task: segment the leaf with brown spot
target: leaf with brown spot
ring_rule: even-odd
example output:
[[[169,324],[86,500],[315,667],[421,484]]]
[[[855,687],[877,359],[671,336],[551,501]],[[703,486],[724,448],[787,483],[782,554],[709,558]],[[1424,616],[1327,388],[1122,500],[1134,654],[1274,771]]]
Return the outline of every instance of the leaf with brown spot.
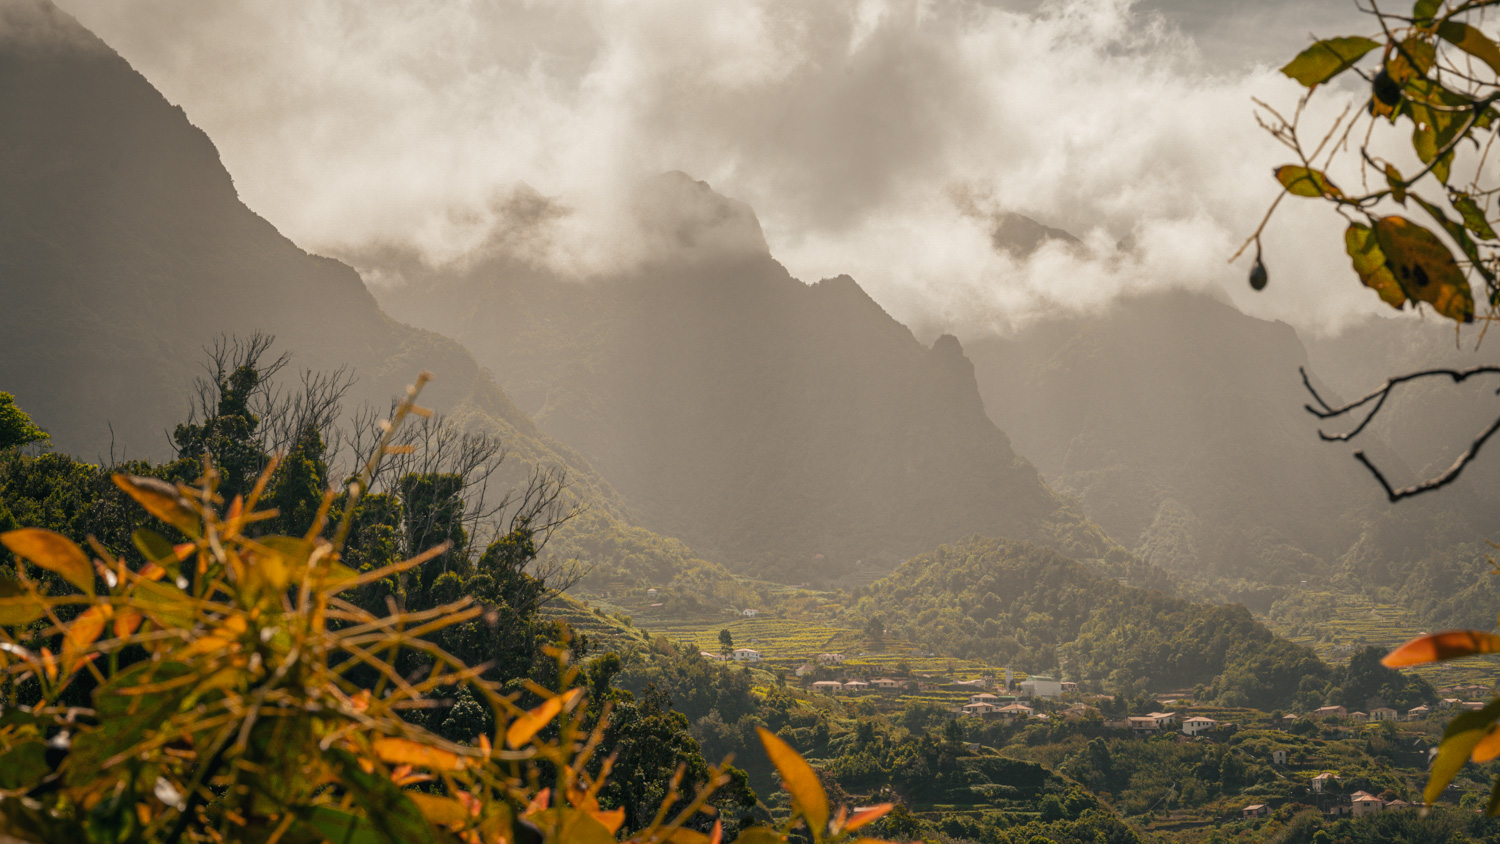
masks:
[[[153,515],[176,528],[185,535],[196,538],[200,533],[199,517],[189,508],[176,487],[160,479],[116,473],[112,476],[114,483]]]
[[[1375,237],[1393,275],[1408,298],[1429,303],[1440,314],[1459,322],[1473,321],[1474,302],[1467,280],[1448,249],[1437,237],[1425,228],[1402,217],[1393,215],[1377,219],[1374,228]]]
[[[1354,223],[1345,231],[1346,250],[1362,283],[1376,291],[1382,300],[1394,308],[1400,309],[1406,301],[1406,296],[1388,267],[1371,228],[1362,224]]]

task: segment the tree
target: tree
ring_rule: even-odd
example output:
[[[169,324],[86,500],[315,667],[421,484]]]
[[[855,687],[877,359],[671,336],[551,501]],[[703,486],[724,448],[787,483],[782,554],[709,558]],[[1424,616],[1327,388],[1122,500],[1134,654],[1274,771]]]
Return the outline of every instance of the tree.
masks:
[[[15,403],[12,394],[0,392],[0,450],[18,447],[37,442],[44,442],[50,439],[50,435],[34,424],[30,417]]]
[[[1500,0],[1416,0],[1409,14],[1385,11],[1372,3],[1369,10],[1379,27],[1377,39],[1358,35],[1320,40],[1296,56],[1281,71],[1307,88],[1289,117],[1261,102],[1260,124],[1297,159],[1274,171],[1283,189],[1265,215],[1267,220],[1287,194],[1328,202],[1347,222],[1343,242],[1358,280],[1393,309],[1426,307],[1458,324],[1500,318],[1500,205],[1494,203],[1500,181],[1487,159],[1500,127],[1500,46],[1479,28]],[[1484,763],[1500,755],[1495,729],[1500,713],[1499,701],[1479,711],[1461,713],[1450,722],[1433,763],[1423,799],[1432,804],[1470,759]],[[1458,383],[1480,374],[1500,373],[1496,365],[1460,369],[1428,369],[1397,375],[1358,400],[1335,406],[1324,399],[1302,373],[1313,402],[1307,409],[1321,420],[1349,418],[1351,427],[1342,433],[1319,432],[1324,441],[1354,440],[1403,385],[1432,378]],[[1381,662],[1390,669],[1500,650],[1500,637],[1484,631],[1452,631],[1419,637],[1392,652]],[[1317,144],[1308,145],[1303,134],[1308,102],[1334,78],[1354,72],[1370,87],[1362,108],[1345,108],[1327,129],[1316,127]],[[1483,428],[1447,470],[1411,486],[1397,489],[1361,450],[1353,454],[1394,502],[1438,489],[1456,480],[1500,427],[1500,416]],[[1345,191],[1328,172],[1351,139],[1358,139],[1358,158],[1338,160],[1350,177],[1358,176],[1361,191]],[[1257,251],[1249,282],[1258,291],[1269,283],[1260,243],[1265,219],[1234,258],[1254,243]],[[1366,672],[1350,679],[1360,688],[1380,678]],[[1489,804],[1490,815],[1500,811],[1499,781]]]
[[[718,636],[721,653],[728,655],[734,650],[734,644],[732,635],[730,630],[726,629],[722,629]]]

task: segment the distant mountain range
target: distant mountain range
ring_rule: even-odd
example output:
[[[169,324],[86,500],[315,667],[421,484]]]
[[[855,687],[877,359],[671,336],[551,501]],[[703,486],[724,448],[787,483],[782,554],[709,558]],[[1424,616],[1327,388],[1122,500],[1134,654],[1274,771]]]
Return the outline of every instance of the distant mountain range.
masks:
[[[952,335],[926,347],[845,275],[804,285],[771,257],[753,212],[681,173],[668,173],[642,186],[636,200],[650,238],[673,241],[678,248],[639,269],[581,285],[499,257],[437,272],[409,263],[401,270],[409,284],[380,294],[394,316],[451,334],[476,354],[549,434],[577,446],[619,489],[646,525],[684,538],[713,556],[800,581],[815,569],[840,571],[862,560],[888,569],[911,554],[966,534],[1017,536],[1059,543],[1087,556],[1101,556],[1109,544],[1051,491],[984,412],[971,364]]]

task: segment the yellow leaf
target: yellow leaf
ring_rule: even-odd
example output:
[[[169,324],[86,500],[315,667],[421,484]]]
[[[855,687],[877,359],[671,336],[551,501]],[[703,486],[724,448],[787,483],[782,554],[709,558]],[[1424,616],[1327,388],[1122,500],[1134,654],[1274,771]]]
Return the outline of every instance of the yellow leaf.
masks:
[[[879,819],[891,811],[895,805],[891,803],[885,803],[863,809],[855,813],[845,824],[843,829],[847,831],[853,831]]]
[[[388,764],[398,765],[407,764],[432,770],[462,771],[465,767],[465,760],[453,752],[408,739],[396,737],[381,737],[373,741],[372,748],[376,756]]]
[[[471,816],[463,803],[456,799],[414,791],[405,791],[406,796],[412,800],[425,818],[433,824],[457,827],[467,822]]]
[[[117,473],[112,476],[115,484],[129,495],[150,513],[188,536],[196,538],[200,532],[199,517],[188,506],[175,486],[158,479]]]
[[[757,731],[768,756],[780,775],[784,786],[791,798],[794,809],[806,820],[816,836],[820,836],[827,827],[829,818],[829,808],[826,792],[813,769],[791,746],[765,728],[758,726]]]
[[[29,594],[20,584],[7,578],[0,577],[0,625],[9,626],[27,625],[43,617],[45,613],[43,603]]]
[[[1422,636],[1403,644],[1382,659],[1382,664],[1390,668],[1406,667],[1479,654],[1500,652],[1500,636],[1480,631],[1466,630],[1456,630]]]
[[[1460,21],[1446,20],[1439,25],[1437,31],[1440,37],[1467,53],[1484,62],[1494,72],[1500,75],[1500,47],[1474,27]]]
[[[769,828],[761,826],[754,826],[743,830],[732,844],[780,844],[787,841],[786,837]]]
[[[625,819],[625,813],[623,809],[606,810],[596,809],[589,809],[589,814],[602,825],[612,834],[618,832]]]
[[[1475,746],[1471,753],[1471,760],[1479,764],[1483,764],[1500,757],[1500,730],[1491,728],[1490,732],[1485,735]]]
[[[1371,229],[1363,224],[1352,223],[1345,233],[1346,250],[1362,283],[1376,291],[1382,300],[1394,308],[1400,309],[1406,301],[1406,296],[1387,265],[1385,257]]]
[[[1295,195],[1307,197],[1316,197],[1325,196],[1339,198],[1344,196],[1341,190],[1332,184],[1322,172],[1297,165],[1284,165],[1275,170],[1275,176],[1289,192]]]
[[[1375,221],[1374,232],[1380,249],[1386,258],[1386,264],[1408,298],[1429,303],[1438,313],[1460,322],[1469,322],[1473,320],[1474,302],[1467,280],[1448,249],[1436,236],[1423,227],[1399,216],[1391,215]]]
[[[602,824],[587,812],[563,807],[557,807],[530,814],[527,818],[541,830],[548,841],[563,842],[570,844],[617,844],[614,835]]]
[[[43,646],[40,650],[44,672],[49,680],[55,681],[58,675],[58,671],[56,661],[50,649]]]
[[[0,534],[0,540],[8,549],[38,566],[57,574],[90,596],[94,595],[94,571],[88,558],[78,546],[66,537],[51,531],[33,528],[24,528]]]
[[[582,693],[582,689],[572,689],[564,695],[549,699],[537,707],[515,719],[508,728],[506,734],[506,744],[513,749],[518,748],[529,741],[566,707],[570,707]]]
[[[139,627],[144,618],[136,609],[126,608],[116,613],[114,620],[114,634],[117,638],[125,639],[132,635]]]
[[[710,844],[711,840],[709,835],[689,829],[681,828],[675,830],[663,840],[671,844]]]
[[[79,615],[69,626],[63,639],[61,655],[61,661],[65,670],[72,672],[82,667],[83,657],[88,648],[103,634],[107,618],[110,613],[108,605],[90,607]]]

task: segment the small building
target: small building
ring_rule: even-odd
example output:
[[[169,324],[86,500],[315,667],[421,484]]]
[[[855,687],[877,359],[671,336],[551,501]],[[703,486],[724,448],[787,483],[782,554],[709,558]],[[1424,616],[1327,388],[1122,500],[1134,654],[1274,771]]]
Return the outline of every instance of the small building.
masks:
[[[1165,729],[1175,725],[1177,717],[1176,712],[1163,712],[1159,711],[1150,713],[1146,717],[1155,719],[1159,728]]]
[[[649,605],[649,609],[660,609],[665,607],[665,602],[657,602]]]
[[[1329,808],[1328,815],[1333,818],[1338,818],[1349,817],[1352,813],[1352,806],[1348,804],[1337,803]]]
[[[998,706],[1000,700],[998,696],[988,693],[981,693],[970,696],[969,703],[987,703]]]
[[[1242,817],[1246,819],[1264,817],[1269,816],[1271,812],[1270,808],[1264,804],[1252,804],[1242,809]]]
[[[1358,791],[1350,797],[1351,813],[1353,817],[1361,817],[1381,811],[1384,807],[1384,802],[1379,798],[1364,791]]]
[[[986,716],[994,713],[999,708],[992,704],[979,702],[965,704],[961,709],[962,713],[967,715]]]
[[[1480,701],[1466,701],[1459,704],[1459,708],[1469,711],[1477,711],[1483,709],[1486,704]]]
[[[899,689],[901,685],[900,681],[890,678],[877,678],[870,683],[875,689],[883,691],[895,691]]]
[[[1056,679],[1042,675],[1032,675],[1020,683],[1019,687],[1023,695],[1030,698],[1051,699],[1059,697],[1062,692],[1062,684]]]
[[[1272,751],[1271,758],[1273,765],[1285,766],[1287,762],[1287,750],[1278,748]]]
[[[732,657],[735,661],[744,662],[759,662],[762,656],[758,650],[747,648],[736,648],[732,653]]]
[[[1336,787],[1338,780],[1336,776],[1330,772],[1323,772],[1311,778],[1310,785],[1312,792],[1320,794],[1329,792]]]
[[[1189,736],[1195,736],[1213,729],[1217,726],[1217,721],[1203,716],[1193,716],[1184,720],[1181,729],[1182,733]]]
[[[859,692],[866,691],[870,688],[870,684],[865,681],[856,679],[846,681],[843,685],[845,691],[852,692]]]
[[[1458,698],[1444,698],[1438,702],[1438,708],[1442,710],[1447,710],[1457,708],[1464,702]]]
[[[827,680],[822,681],[816,681],[811,685],[814,691],[830,694],[836,694],[843,690],[843,685],[840,681]]]
[[[1079,693],[1080,689],[1078,683],[1071,681],[1064,681],[1060,683],[1062,694],[1074,694]]]
[[[1428,717],[1431,713],[1431,708],[1424,704],[1414,707],[1407,711],[1407,720],[1417,720]]]
[[[727,658],[722,654],[705,651],[700,651],[700,654],[703,658],[715,661],[723,661]]]
[[[654,588],[648,588],[645,595],[653,597],[659,594],[659,590],[653,587]]]
[[[1008,719],[1015,720],[1020,720],[1032,717],[1036,714],[1033,708],[1017,703],[1013,703],[1005,706],[1000,707],[996,710],[997,714]]]
[[[741,615],[747,618],[753,618],[758,616],[759,612],[757,609],[750,609],[749,608],[741,610]]]
[[[1070,720],[1077,720],[1087,718],[1098,715],[1099,711],[1097,708],[1084,704],[1076,704],[1058,713],[1064,718]]]
[[[1126,720],[1130,729],[1135,732],[1139,733],[1160,731],[1161,725],[1157,719],[1147,716],[1130,716]]]
[[[1361,723],[1368,722],[1370,718],[1369,714],[1361,711],[1349,712],[1348,719],[1352,721]]]
[[[1339,717],[1342,718],[1348,715],[1347,709],[1341,706],[1334,706],[1330,705],[1321,707],[1317,709],[1312,713],[1312,717],[1317,718]]]
[[[1400,799],[1396,799],[1385,803],[1384,809],[1389,810],[1407,809],[1412,807],[1412,804],[1406,801]]]
[[[1388,707],[1375,707],[1370,712],[1370,718],[1371,722],[1396,721],[1399,715],[1395,709]]]
[[[798,677],[804,677],[815,673],[816,669],[814,666],[809,663],[805,663],[794,670],[794,674]]]
[[[817,655],[816,659],[819,664],[826,665],[836,665],[844,663],[844,656],[840,653],[824,653]]]

